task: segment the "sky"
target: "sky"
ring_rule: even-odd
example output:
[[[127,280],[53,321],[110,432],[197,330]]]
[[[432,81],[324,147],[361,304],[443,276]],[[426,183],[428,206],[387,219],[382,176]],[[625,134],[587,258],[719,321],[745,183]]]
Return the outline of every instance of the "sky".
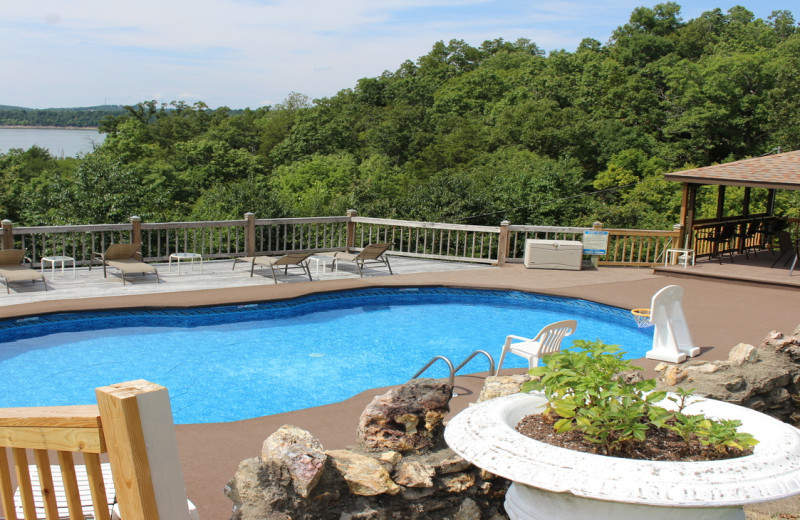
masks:
[[[97,106],[105,104],[128,105],[144,101],[202,101],[211,107],[254,108],[281,103],[294,91],[313,98],[332,97],[340,90],[354,87],[360,78],[380,76],[385,70],[396,71],[405,60],[415,61],[429,52],[435,42],[459,39],[477,47],[485,40],[528,38],[547,52],[562,49],[573,52],[584,37],[606,43],[615,28],[626,23],[635,7],[651,7],[662,2],[645,0],[279,0],[0,0],[0,104],[33,108]],[[764,20],[775,10],[789,10],[800,19],[800,1],[746,0],[740,1],[682,0],[682,17],[685,22],[709,10],[742,5]]]

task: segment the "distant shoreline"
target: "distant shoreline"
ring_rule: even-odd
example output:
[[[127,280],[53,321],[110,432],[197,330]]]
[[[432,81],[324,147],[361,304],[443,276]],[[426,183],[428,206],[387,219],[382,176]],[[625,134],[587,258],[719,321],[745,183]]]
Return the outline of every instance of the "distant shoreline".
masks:
[[[98,127],[90,127],[68,126],[49,126],[27,125],[4,125],[0,124],[0,129],[55,129],[78,130],[98,130]]]

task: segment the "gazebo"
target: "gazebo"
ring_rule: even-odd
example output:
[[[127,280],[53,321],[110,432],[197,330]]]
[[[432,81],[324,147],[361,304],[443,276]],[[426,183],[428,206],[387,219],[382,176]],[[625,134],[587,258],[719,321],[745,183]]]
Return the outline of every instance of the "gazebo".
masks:
[[[786,221],[774,215],[776,190],[800,190],[800,150],[787,152],[665,174],[665,179],[683,184],[680,220],[680,234],[679,243],[694,249],[698,255],[715,255],[732,250],[743,251],[758,244],[764,244]],[[697,220],[695,214],[697,189],[703,185],[718,185],[716,214],[714,219]],[[744,186],[743,202],[740,215],[724,216],[726,186]],[[756,214],[751,213],[750,203],[752,187],[768,189],[766,211]],[[727,231],[729,236],[721,236],[722,231]]]

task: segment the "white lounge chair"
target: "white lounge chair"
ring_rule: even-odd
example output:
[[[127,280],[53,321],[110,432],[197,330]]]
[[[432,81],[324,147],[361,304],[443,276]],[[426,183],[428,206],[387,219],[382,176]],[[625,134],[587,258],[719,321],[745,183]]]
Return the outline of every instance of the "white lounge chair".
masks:
[[[507,336],[495,374],[496,376],[502,367],[507,352],[526,358],[529,362],[529,368],[536,367],[541,356],[559,351],[563,338],[573,333],[577,327],[577,322],[573,320],[564,320],[546,326],[532,339],[511,335]]]
[[[676,285],[671,285],[663,288],[654,295],[651,302],[651,312],[650,321],[654,326],[654,336],[652,349],[646,353],[646,358],[674,363],[683,362],[687,356],[693,357],[699,354],[701,349],[693,345],[692,340],[682,307],[683,288]]]

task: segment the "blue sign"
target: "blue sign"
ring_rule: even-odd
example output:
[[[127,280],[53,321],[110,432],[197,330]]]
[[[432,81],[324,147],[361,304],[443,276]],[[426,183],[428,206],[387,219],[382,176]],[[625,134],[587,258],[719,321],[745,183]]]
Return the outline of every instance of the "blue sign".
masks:
[[[607,253],[609,231],[596,231],[592,230],[583,232],[583,254],[590,255],[606,255]]]

